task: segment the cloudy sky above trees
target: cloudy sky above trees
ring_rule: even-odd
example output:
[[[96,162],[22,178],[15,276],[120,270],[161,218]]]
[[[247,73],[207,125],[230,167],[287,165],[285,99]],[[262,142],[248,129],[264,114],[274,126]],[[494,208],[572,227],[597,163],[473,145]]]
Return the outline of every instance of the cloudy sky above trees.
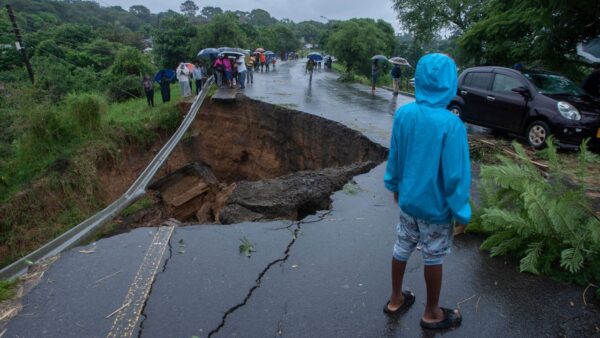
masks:
[[[398,25],[395,13],[391,7],[391,0],[274,0],[218,0],[214,1],[196,0],[196,5],[201,8],[208,6],[220,7],[224,10],[233,10],[250,11],[257,8],[265,9],[273,16],[278,19],[288,18],[296,22],[308,20],[327,21],[323,18],[345,20],[355,17],[364,17],[384,20],[390,22],[398,31]],[[98,2],[103,6],[110,5],[118,5],[126,9],[133,5],[143,5],[147,7],[153,12],[165,11],[169,9],[179,11],[179,4],[185,0],[172,1],[158,0],[103,0]]]

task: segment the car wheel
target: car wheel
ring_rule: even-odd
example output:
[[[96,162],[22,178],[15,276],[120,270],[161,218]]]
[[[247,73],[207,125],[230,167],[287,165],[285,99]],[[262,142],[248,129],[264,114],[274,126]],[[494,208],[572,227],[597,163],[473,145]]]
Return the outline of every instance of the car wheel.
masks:
[[[529,126],[525,135],[529,144],[533,147],[537,149],[543,148],[545,145],[547,140],[550,135],[550,128],[545,122],[541,121],[533,121]]]
[[[449,111],[458,117],[462,119],[462,109],[459,105],[455,104],[454,104],[450,106]]]

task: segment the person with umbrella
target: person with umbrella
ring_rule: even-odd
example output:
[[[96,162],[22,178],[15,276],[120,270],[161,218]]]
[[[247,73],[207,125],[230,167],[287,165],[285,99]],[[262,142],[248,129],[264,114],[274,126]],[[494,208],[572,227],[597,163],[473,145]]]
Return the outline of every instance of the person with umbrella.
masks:
[[[247,59],[246,65],[247,71],[247,84],[249,84],[253,83],[253,76],[255,64],[255,60],[254,56],[249,56]]]
[[[161,90],[161,94],[163,103],[170,102],[170,92],[171,90],[170,85],[175,77],[175,72],[169,69],[163,69],[156,74],[154,79],[159,85]]]
[[[196,88],[196,96],[201,91],[202,87],[202,81],[206,76],[206,71],[204,67],[199,61],[196,62],[196,66],[194,69],[192,73],[193,78],[195,82]]]
[[[233,87],[232,81],[233,79],[233,68],[232,63],[228,57],[223,57],[222,61],[223,65],[224,73],[225,77],[225,81],[228,87],[231,88]]]
[[[181,62],[177,69],[177,78],[179,82],[181,90],[181,93],[182,97],[186,97],[191,96],[190,77],[190,71],[184,62]]]
[[[219,54],[217,58],[213,64],[213,67],[216,78],[216,82],[218,87],[222,87],[223,83],[224,73],[223,75],[224,69],[224,67],[223,62],[224,56],[223,54]]]
[[[315,61],[312,59],[314,58],[309,58],[306,65],[306,69],[305,73],[309,73],[309,82],[312,82],[313,70],[314,72],[315,65]]]
[[[246,77],[247,73],[247,68],[245,63],[244,56],[239,56],[236,62],[237,66],[238,76],[238,82],[240,86],[240,90],[245,88]]]
[[[380,69],[379,64],[377,59],[373,60],[371,70],[371,76],[372,92],[374,95],[376,88],[376,82],[377,84]]]
[[[264,67],[266,63],[266,55],[265,57],[264,53],[260,53],[259,55],[260,59],[260,64],[261,74],[263,71]]]
[[[398,95],[400,87],[401,69],[399,64],[395,63],[391,71],[391,76],[393,84],[393,95]]]

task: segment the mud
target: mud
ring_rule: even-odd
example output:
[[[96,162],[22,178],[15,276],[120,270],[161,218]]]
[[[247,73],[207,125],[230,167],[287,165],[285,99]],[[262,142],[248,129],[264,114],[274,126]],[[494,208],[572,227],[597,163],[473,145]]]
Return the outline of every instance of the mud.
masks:
[[[183,222],[218,223],[225,224],[272,219],[298,219],[330,206],[329,196],[340,188],[354,176],[368,171],[386,158],[387,150],[359,133],[338,123],[312,115],[246,98],[242,98],[234,103],[206,102],[185,139],[175,152],[176,162],[187,164],[157,180],[150,188],[158,192],[168,215]]]

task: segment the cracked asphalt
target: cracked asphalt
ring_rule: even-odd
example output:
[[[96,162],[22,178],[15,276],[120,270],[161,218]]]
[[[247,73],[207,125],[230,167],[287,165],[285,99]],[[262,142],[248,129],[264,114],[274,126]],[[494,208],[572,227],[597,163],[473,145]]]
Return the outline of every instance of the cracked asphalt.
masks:
[[[355,195],[337,191],[332,197],[332,208],[298,222],[282,221],[228,225],[201,225],[175,228],[165,251],[138,318],[132,316],[138,337],[307,337],[527,337],[600,337],[600,312],[594,305],[584,304],[582,288],[518,272],[517,262],[499,258],[491,258],[479,250],[481,239],[473,235],[455,238],[453,252],[446,260],[441,304],[460,308],[464,316],[463,325],[456,330],[439,333],[424,331],[418,325],[424,307],[425,294],[420,253],[416,252],[409,261],[404,286],[416,293],[415,306],[399,319],[389,319],[381,310],[389,295],[389,272],[397,210],[382,181],[385,168],[384,162],[370,172],[355,178],[359,191]],[[103,240],[95,244],[65,253],[45,274],[39,285],[23,299],[23,311],[7,325],[4,337],[103,337],[108,335],[115,320],[110,314],[121,308],[139,268],[147,259],[157,228],[144,228]],[[247,96],[283,105],[336,120],[362,132],[374,141],[387,145],[394,111],[400,105],[413,99],[401,96],[394,99],[388,91],[379,90],[374,98],[365,86],[337,84],[333,73],[316,73],[311,88],[303,74],[303,62],[279,64],[275,73],[255,75],[255,84],[246,88]],[[238,247],[244,237],[252,242],[255,250],[250,258],[239,254]]]

